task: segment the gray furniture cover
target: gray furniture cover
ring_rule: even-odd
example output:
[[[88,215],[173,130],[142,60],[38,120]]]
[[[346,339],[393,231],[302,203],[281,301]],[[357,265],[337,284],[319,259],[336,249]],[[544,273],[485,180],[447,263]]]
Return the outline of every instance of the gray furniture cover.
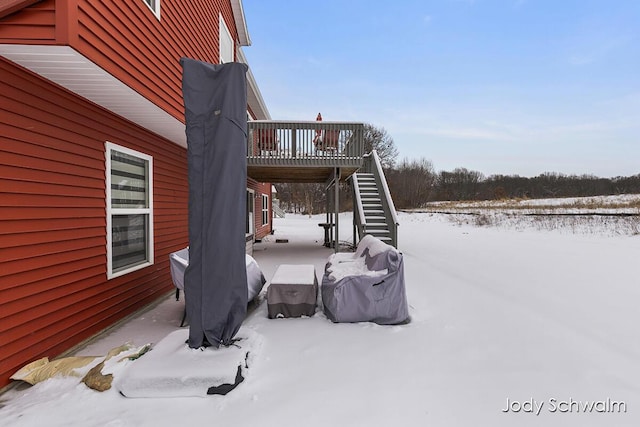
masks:
[[[233,344],[233,339],[246,315],[247,303],[247,281],[245,263],[246,173],[246,140],[247,118],[246,65],[239,63],[215,65],[182,57],[181,62],[183,69],[182,87],[186,123],[189,193],[189,234],[190,260],[184,276],[186,310],[190,323],[188,345],[192,348],[211,345],[215,347]]]
[[[322,281],[321,292],[324,312],[328,318],[334,322],[373,322],[379,324],[398,324],[410,321],[405,287],[403,258],[402,254],[393,247],[371,236],[365,236],[353,257],[344,256],[329,258]],[[362,268],[357,266],[362,263]]]
[[[279,266],[272,279],[267,291],[268,318],[314,316],[318,292],[318,284],[314,265],[296,265],[284,264]]]
[[[247,286],[248,300],[251,301],[260,293],[266,282],[264,275],[254,258],[247,254],[245,256],[245,263],[247,275]],[[177,290],[184,290],[184,275],[186,268],[189,264],[189,247],[170,254],[170,269],[173,283]]]

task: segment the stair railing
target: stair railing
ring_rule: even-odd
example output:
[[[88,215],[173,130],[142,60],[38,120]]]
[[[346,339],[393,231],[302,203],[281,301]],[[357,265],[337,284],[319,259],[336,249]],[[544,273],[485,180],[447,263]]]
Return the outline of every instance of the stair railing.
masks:
[[[274,216],[281,218],[285,218],[285,214],[284,210],[280,207],[279,202],[278,200],[274,199],[272,203],[272,208]]]
[[[389,228],[391,243],[394,247],[398,248],[398,241],[397,228],[399,225],[396,209],[389,190],[382,166],[376,150],[372,150],[372,152],[364,155],[364,167],[366,172],[373,174],[377,186],[381,191],[381,201],[387,224]]]
[[[356,174],[351,176],[353,192],[354,201],[356,208],[354,212],[354,231],[357,231],[358,241],[365,235],[366,231],[365,218],[363,205],[358,182]],[[356,244],[358,242],[353,242]],[[354,238],[355,241],[355,235]]]

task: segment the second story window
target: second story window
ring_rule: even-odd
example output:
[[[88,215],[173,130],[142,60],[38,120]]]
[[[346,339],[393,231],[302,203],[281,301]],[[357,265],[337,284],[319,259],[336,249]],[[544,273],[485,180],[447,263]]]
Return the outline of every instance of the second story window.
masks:
[[[160,19],[160,0],[143,0],[146,5],[151,9],[158,19]]]
[[[219,48],[220,52],[220,63],[228,63],[234,61],[234,43],[229,30],[221,14],[219,16],[219,29],[220,27],[219,36],[220,44]]]

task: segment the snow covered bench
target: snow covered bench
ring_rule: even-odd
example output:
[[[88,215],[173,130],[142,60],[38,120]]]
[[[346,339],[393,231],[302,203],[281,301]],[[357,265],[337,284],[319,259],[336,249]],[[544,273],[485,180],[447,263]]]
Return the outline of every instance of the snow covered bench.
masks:
[[[368,321],[380,324],[394,324],[403,323],[409,320],[408,306],[404,280],[403,256],[397,249],[370,235],[366,235],[360,242],[355,253],[338,253],[330,256],[325,267],[321,288],[323,307],[326,316],[334,322],[363,322]]]

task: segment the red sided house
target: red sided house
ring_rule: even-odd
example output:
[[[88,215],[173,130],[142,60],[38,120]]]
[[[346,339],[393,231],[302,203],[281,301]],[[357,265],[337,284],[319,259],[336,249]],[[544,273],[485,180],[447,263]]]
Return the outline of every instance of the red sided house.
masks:
[[[117,1],[87,0],[2,0],[0,10],[0,389],[9,383],[9,376],[23,365],[40,357],[59,355],[172,290],[168,255],[188,245],[188,206],[186,145],[179,59],[184,56],[213,63],[245,60],[240,47],[250,45],[241,0],[139,0]],[[248,179],[247,242],[271,232],[271,184]],[[264,120],[270,117],[250,71],[248,75],[248,113],[251,119]],[[122,180],[126,176],[127,185],[111,184],[112,179]]]

